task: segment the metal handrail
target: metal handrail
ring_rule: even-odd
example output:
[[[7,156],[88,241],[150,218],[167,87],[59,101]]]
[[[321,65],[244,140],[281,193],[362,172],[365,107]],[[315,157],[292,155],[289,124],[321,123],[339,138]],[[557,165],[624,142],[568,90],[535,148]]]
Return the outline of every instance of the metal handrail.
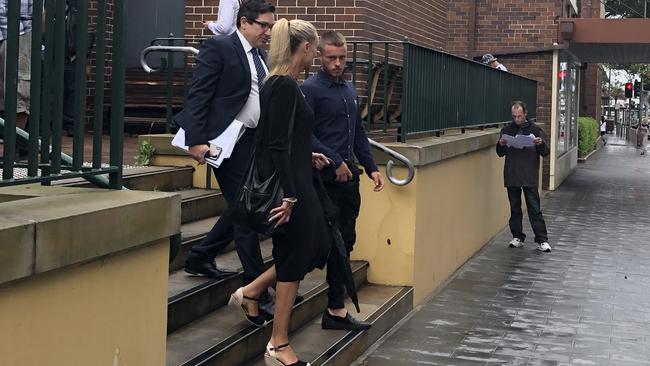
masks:
[[[153,68],[149,66],[146,59],[148,54],[152,52],[162,52],[191,53],[198,56],[199,50],[193,47],[187,46],[168,46],[156,45],[147,47],[141,52],[140,61],[141,65],[145,72],[150,73],[154,73],[162,70],[159,68]]]
[[[175,37],[172,35],[168,36],[170,37],[162,37],[154,38],[150,43],[151,46],[155,45],[159,42],[165,41],[167,42],[171,41],[174,42],[181,41],[185,43],[185,44],[193,42],[198,42],[200,43],[211,37]]]
[[[386,174],[389,181],[395,185],[400,186],[404,186],[408,184],[413,180],[415,173],[415,169],[413,164],[408,158],[401,154],[389,148],[388,147],[369,138],[368,139],[370,145],[380,150],[394,159],[398,160],[402,163],[407,167],[408,171],[406,178],[402,179],[396,178],[393,172],[393,167],[395,164],[393,160],[388,160],[386,167]]]
[[[85,179],[101,188],[110,188],[109,179],[103,176],[95,175],[89,175],[84,177]],[[16,136],[26,141],[29,141],[29,133],[18,127],[15,126]],[[73,165],[73,158],[65,153],[61,152],[61,161],[69,165]],[[5,124],[4,119],[0,118],[0,128],[4,128]],[[38,150],[41,151],[41,140],[39,137],[37,141]],[[51,153],[53,149],[49,147],[49,152]],[[127,190],[125,187],[121,187],[122,190]]]
[[[386,174],[389,181],[395,185],[402,186],[409,184],[415,176],[415,170],[412,162],[403,155],[371,139],[368,139],[370,145],[379,149],[391,157],[406,165],[408,170],[408,174],[406,178],[400,179],[393,175],[393,167],[396,163],[392,160],[389,160],[386,165]],[[191,53],[195,55],[199,54],[199,50],[193,47],[185,46],[149,46],[142,51],[140,60],[143,68],[147,73],[152,73],[160,70],[151,68],[147,63],[146,58],[149,53],[154,52],[178,52]]]

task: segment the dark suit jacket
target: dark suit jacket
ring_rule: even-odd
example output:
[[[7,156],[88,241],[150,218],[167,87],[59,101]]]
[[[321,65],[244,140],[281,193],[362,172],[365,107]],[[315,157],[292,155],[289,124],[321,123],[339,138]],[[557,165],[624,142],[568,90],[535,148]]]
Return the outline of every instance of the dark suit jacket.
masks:
[[[245,105],[251,90],[251,72],[247,57],[237,33],[231,35],[211,37],[203,42],[197,59],[191,86],[183,110],[175,116],[175,122],[185,130],[186,146],[207,144],[209,140],[219,136],[230,124]],[[262,51],[262,58],[265,59],[266,53]]]

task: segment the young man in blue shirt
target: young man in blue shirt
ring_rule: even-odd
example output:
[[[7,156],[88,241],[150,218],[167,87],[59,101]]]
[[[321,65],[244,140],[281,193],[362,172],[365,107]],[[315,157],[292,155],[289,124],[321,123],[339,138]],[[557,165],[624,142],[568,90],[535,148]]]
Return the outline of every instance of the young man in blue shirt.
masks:
[[[319,47],[322,66],[318,73],[307,79],[302,86],[302,90],[308,103],[315,114],[315,121],[312,140],[312,151],[326,155],[333,163],[321,171],[326,190],[340,211],[339,222],[342,236],[349,254],[356,240],[355,226],[360,206],[359,179],[361,172],[357,165],[357,160],[363,167],[367,175],[373,180],[376,193],[384,188],[384,181],[370,151],[370,146],[364,131],[357,101],[357,95],[354,86],[343,78],[346,63],[347,47],[344,35],[330,30],[321,36]],[[324,329],[362,330],[370,328],[370,323],[357,320],[350,315],[344,307],[344,287],[341,274],[331,270],[328,264],[327,281],[329,285],[328,308],[323,314],[322,325]]]

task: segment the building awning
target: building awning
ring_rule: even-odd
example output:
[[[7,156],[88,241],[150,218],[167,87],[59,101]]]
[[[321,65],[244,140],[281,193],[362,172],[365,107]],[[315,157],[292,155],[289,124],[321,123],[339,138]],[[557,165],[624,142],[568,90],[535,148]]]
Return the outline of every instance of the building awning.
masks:
[[[650,19],[631,18],[621,19],[594,19],[572,18],[560,18],[559,39],[563,42],[563,46],[583,62],[592,63],[619,63],[623,64],[640,63],[650,63]]]

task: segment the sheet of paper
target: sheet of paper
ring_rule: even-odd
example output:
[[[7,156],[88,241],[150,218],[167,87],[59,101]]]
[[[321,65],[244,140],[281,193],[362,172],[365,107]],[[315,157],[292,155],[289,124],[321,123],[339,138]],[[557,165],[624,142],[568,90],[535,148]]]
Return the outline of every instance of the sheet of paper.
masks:
[[[507,146],[519,149],[522,149],[526,147],[530,147],[535,146],[534,143],[536,136],[532,134],[526,135],[520,135],[513,136],[505,134],[501,137],[506,140]]]
[[[209,141],[211,150],[214,152],[219,152],[217,156],[206,157],[206,162],[211,165],[218,168],[224,160],[230,157],[235,145],[240,137],[244,128],[243,124],[240,121],[234,120],[221,135]],[[185,131],[181,128],[174,137],[171,143],[172,145],[189,153],[189,147],[185,145]]]

